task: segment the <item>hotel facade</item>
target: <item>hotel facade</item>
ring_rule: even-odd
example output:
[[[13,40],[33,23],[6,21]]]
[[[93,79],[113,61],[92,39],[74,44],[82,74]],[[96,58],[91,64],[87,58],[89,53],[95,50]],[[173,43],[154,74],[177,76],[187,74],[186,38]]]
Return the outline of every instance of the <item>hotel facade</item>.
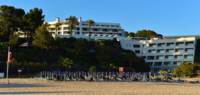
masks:
[[[72,31],[72,33],[70,33],[70,31],[69,24],[67,24],[67,20],[62,20],[58,18],[54,21],[50,22],[47,23],[49,24],[48,29],[49,31],[53,36],[54,37],[66,38],[71,37],[77,38],[92,39],[97,40],[101,39],[106,40],[111,40],[115,38],[125,37],[124,36],[124,31],[121,27],[119,23],[109,23],[95,22],[90,28],[89,26],[87,22],[88,21],[82,21],[82,19],[80,18],[78,23],[80,24],[76,25],[75,26]],[[58,30],[56,30],[56,24],[59,23],[60,23]]]
[[[87,39],[100,40],[111,40],[115,38],[120,42],[121,46],[122,49],[129,50],[133,52],[138,56],[144,58],[145,62],[151,66],[151,70],[154,71],[158,71],[162,69],[168,70],[172,70],[173,69],[177,66],[186,62],[191,63],[197,63],[196,59],[197,60],[200,59],[199,55],[200,49],[199,51],[200,46],[197,46],[197,41],[199,38],[199,36],[171,36],[160,38],[153,38],[149,39],[139,38],[132,38],[132,39],[125,37],[125,32],[121,27],[119,23],[106,23],[96,22],[90,27],[88,26],[87,21],[82,21],[81,17],[79,20],[79,24],[74,27],[72,31],[72,33],[70,33],[69,26],[66,22],[68,21],[64,20],[60,20],[58,17],[55,21],[49,22],[48,23],[48,30],[52,35],[53,37],[68,38],[70,37]],[[57,30],[56,29],[56,25],[57,23],[61,23],[60,24]]]
[[[124,49],[133,51],[136,55],[144,58],[145,62],[151,66],[151,70],[153,71],[157,71],[161,69],[170,70],[174,69],[176,66],[186,62],[191,63],[196,63],[197,53],[199,47],[197,47],[197,42],[198,36],[171,36],[169,37],[158,38],[146,39],[126,39],[120,40],[121,47]]]

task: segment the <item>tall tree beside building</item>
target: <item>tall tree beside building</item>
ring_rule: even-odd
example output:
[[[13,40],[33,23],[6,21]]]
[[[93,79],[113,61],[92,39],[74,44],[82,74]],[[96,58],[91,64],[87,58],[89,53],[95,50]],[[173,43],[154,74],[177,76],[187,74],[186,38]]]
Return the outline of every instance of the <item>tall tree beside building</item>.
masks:
[[[200,46],[200,37],[198,37],[196,42],[196,46],[194,59],[194,63],[195,63],[200,65],[200,48],[199,50]]]
[[[9,40],[10,35],[14,34],[12,33],[23,27],[23,18],[25,14],[24,10],[19,8],[16,8],[12,6],[8,6],[5,5],[1,6],[0,7],[0,13],[1,11],[0,20],[0,41],[9,41]]]
[[[91,19],[90,18],[87,22],[87,24],[89,28],[89,38],[90,40],[92,30],[91,29],[91,28],[95,23],[96,22]]]
[[[68,26],[69,24],[69,28],[70,32],[69,30],[70,34],[71,35],[72,35],[74,27],[77,25],[78,25],[78,21],[77,17],[73,16],[70,16],[70,17],[66,19]]]
[[[44,49],[48,49],[53,47],[54,41],[53,37],[51,35],[48,31],[46,25],[43,25],[39,27],[36,31],[36,33],[34,37],[33,38],[33,46],[34,46]]]
[[[25,32],[29,32],[27,33],[26,33],[28,38],[27,38],[29,43],[30,42],[32,41],[32,37],[35,33],[36,29],[44,23],[44,17],[42,9],[37,8],[33,8],[35,9],[32,9],[26,14],[24,18],[25,18],[25,21],[26,25],[24,29]]]
[[[33,8],[35,9],[31,9],[25,16],[25,19],[27,22],[29,26],[28,28],[31,32],[35,32],[36,29],[44,23],[44,17],[42,9],[37,8]]]

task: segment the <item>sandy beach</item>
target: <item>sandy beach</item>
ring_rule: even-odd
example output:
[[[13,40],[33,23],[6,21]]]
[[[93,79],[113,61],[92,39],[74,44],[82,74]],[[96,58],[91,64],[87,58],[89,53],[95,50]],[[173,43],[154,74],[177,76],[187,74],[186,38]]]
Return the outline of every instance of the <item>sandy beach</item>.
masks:
[[[191,84],[185,83],[181,84],[177,83],[162,83],[142,82],[72,82],[68,82],[70,81],[64,82],[50,81],[46,80],[36,79],[10,79],[10,84],[8,85],[6,80],[4,79],[0,79],[0,95],[200,95],[200,84]]]

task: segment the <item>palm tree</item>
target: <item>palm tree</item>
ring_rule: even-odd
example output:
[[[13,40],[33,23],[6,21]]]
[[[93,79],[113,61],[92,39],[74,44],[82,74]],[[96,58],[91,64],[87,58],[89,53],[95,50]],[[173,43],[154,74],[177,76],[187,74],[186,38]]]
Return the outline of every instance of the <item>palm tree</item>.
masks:
[[[71,36],[73,32],[73,28],[75,28],[76,24],[77,26],[79,22],[78,21],[77,17],[73,16],[71,16],[66,19],[68,26],[69,24],[69,29],[70,31],[69,30],[70,34]]]
[[[90,38],[92,30],[91,32],[91,26],[92,26],[96,23],[91,19],[90,18],[87,22],[87,24],[89,28],[89,40]]]

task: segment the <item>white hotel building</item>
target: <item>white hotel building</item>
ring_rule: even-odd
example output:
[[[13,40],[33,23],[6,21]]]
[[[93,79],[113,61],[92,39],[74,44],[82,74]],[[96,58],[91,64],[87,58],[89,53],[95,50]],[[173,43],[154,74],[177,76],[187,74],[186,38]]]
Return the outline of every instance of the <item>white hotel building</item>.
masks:
[[[174,67],[185,62],[194,63],[195,57],[195,53],[197,40],[197,36],[172,36],[170,37],[158,38],[154,38],[149,40],[141,39],[143,40],[133,39],[124,39],[120,41],[121,45],[122,48],[124,49],[133,51],[138,56],[143,57],[146,63],[149,64],[150,64],[152,70],[157,71],[161,69],[164,69],[169,70],[174,69]]]
[[[66,38],[70,37],[79,38],[90,39],[99,40],[97,39],[111,40],[115,38],[125,37],[124,36],[124,31],[121,27],[119,23],[107,23],[95,22],[90,28],[88,25],[86,21],[82,21],[82,20],[80,17],[79,24],[75,26],[76,27],[72,30],[72,34],[70,34],[69,26],[66,22],[68,21],[64,20],[60,20],[58,17],[55,21],[49,22],[48,21],[49,27],[48,27],[50,34],[51,32],[54,37],[56,36],[62,38]],[[57,22],[61,23],[61,24],[58,29],[58,31],[56,31],[56,26],[55,26]]]
[[[133,51],[137,56],[143,57],[146,63],[150,65],[152,70],[157,71],[161,69],[165,69],[169,70],[174,69],[174,67],[185,62],[195,63],[196,45],[198,36],[172,36],[160,38],[154,38],[147,40],[148,39],[135,38],[133,39],[125,38],[125,32],[121,27],[119,23],[107,23],[95,22],[93,26],[92,24],[91,29],[90,29],[86,21],[82,21],[80,17],[79,23],[73,30],[72,34],[70,34],[69,26],[70,25],[66,24],[66,20],[55,19],[57,20],[50,22],[48,22],[49,26],[48,29],[51,34],[55,37],[66,38],[70,37],[88,39],[99,40],[103,39],[104,40],[111,40],[115,38],[117,38],[121,45],[122,49],[129,50]],[[56,32],[56,26],[55,26],[57,22],[61,23],[61,24]]]

